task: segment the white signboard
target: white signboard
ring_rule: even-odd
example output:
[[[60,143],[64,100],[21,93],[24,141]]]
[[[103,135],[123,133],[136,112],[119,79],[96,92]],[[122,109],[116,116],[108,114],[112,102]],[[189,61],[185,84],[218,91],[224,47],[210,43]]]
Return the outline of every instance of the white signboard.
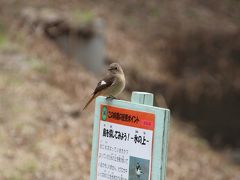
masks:
[[[97,180],[105,180],[109,179],[114,180],[150,180],[151,176],[152,153],[153,143],[154,125],[155,115],[153,114],[139,111],[135,111],[106,105],[101,105],[101,110],[99,132],[98,146],[97,161]]]

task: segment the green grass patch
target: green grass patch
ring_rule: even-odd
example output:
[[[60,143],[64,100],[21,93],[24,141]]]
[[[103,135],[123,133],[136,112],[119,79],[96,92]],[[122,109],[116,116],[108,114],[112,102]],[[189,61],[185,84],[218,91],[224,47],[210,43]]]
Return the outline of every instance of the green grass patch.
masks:
[[[129,16],[126,18],[127,26],[133,26],[137,24],[138,20],[135,16]]]
[[[8,39],[6,33],[6,32],[2,24],[0,22],[0,48],[2,48],[6,47],[8,43]]]
[[[36,160],[32,159],[31,159],[27,161],[22,164],[20,165],[22,166],[17,167],[17,169],[20,173],[21,174],[33,174],[37,171],[38,167]]]
[[[73,19],[76,23],[83,24],[81,23],[86,24],[87,24],[93,21],[93,20],[95,16],[95,15],[92,11],[88,10],[77,10],[73,12],[73,18],[75,19]]]
[[[28,60],[28,61],[30,65],[32,70],[42,74],[46,74],[50,71],[49,70],[48,66],[39,60],[35,58],[32,58]]]
[[[158,17],[161,15],[160,8],[158,7],[154,7],[156,8],[151,9],[150,14],[151,16]]]
[[[23,177],[17,173],[12,173],[14,174],[11,174],[5,178],[9,179],[7,180],[24,180],[24,177]]]
[[[4,87],[9,86],[17,87],[23,84],[24,81],[23,80],[19,75],[18,73],[11,73],[7,72],[3,72],[1,73],[0,74],[0,87]]]
[[[0,48],[3,47],[5,47],[8,41],[6,35],[2,32],[0,32]]]

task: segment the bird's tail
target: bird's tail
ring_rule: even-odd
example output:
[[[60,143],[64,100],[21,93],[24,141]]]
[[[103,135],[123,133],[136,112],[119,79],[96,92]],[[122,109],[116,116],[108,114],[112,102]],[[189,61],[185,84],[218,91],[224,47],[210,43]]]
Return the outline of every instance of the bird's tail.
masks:
[[[85,110],[92,101],[92,99],[93,101],[96,96],[96,94],[93,94],[86,104],[82,110],[82,111]]]

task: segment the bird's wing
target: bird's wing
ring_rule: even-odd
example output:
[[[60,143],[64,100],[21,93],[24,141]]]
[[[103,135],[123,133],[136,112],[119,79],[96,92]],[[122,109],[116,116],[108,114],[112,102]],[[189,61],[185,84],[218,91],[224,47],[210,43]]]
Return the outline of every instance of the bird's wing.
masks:
[[[94,95],[103,90],[109,87],[114,84],[115,78],[112,76],[106,76],[106,77],[98,82],[97,86],[94,91],[93,93]]]

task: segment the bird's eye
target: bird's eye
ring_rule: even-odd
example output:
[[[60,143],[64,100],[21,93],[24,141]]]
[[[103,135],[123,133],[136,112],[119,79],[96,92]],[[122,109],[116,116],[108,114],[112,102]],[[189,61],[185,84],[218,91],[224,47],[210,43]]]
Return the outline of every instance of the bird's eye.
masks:
[[[114,69],[117,70],[119,68],[115,67]]]

